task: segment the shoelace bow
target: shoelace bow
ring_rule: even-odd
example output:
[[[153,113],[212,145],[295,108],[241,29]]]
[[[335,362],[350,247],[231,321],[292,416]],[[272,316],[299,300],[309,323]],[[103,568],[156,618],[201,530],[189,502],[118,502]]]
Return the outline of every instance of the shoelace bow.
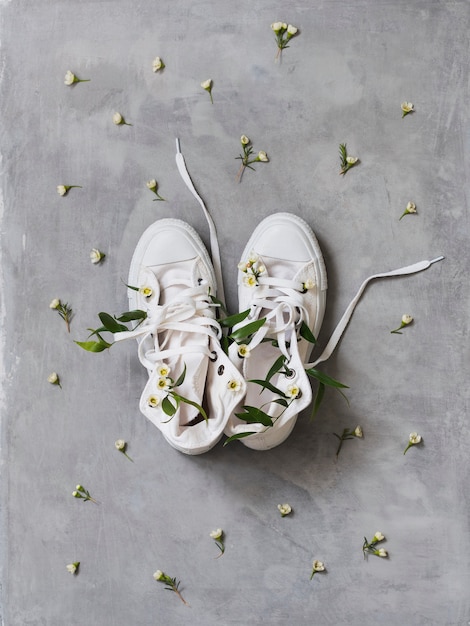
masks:
[[[132,330],[114,334],[114,340],[118,341],[130,338],[140,338],[138,352],[139,359],[144,366],[152,369],[156,363],[178,355],[192,353],[201,353],[212,357],[212,352],[209,348],[210,338],[221,338],[221,328],[216,319],[207,315],[208,311],[216,306],[209,301],[207,285],[202,284],[197,287],[190,287],[182,290],[175,299],[164,305],[155,305],[150,308],[148,316],[143,323]],[[207,345],[196,344],[182,345],[178,347],[166,348],[170,341],[172,332],[192,333],[206,335],[208,339]]]
[[[295,327],[304,322],[309,326],[309,317],[303,301],[303,285],[298,281],[269,277],[258,277],[259,287],[254,287],[256,291],[253,298],[249,318],[251,320],[266,317],[266,322],[253,336],[250,342],[251,349],[259,345],[266,336],[275,337],[282,354],[289,360],[290,356],[287,344],[295,334]],[[244,326],[244,322],[239,325]]]

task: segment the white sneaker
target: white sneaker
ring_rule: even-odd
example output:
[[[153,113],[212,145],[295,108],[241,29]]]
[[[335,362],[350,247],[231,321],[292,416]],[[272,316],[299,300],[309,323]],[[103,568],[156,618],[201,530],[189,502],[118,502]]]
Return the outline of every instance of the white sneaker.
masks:
[[[264,450],[277,446],[288,437],[296,422],[298,413],[309,405],[312,399],[311,386],[304,367],[312,349],[314,339],[319,333],[325,311],[327,283],[326,271],[321,251],[312,230],[303,219],[288,213],[277,213],[263,220],[254,231],[243,253],[239,268],[239,311],[250,309],[250,315],[233,329],[235,331],[251,322],[265,318],[265,323],[245,342],[239,337],[230,347],[230,357],[248,383],[246,396],[227,423],[225,434],[239,439],[249,448]]]
[[[220,346],[221,331],[215,316],[211,295],[216,296],[216,281],[212,264],[204,244],[190,225],[177,219],[162,219],[151,225],[143,234],[137,245],[131,263],[129,275],[129,301],[131,310],[144,310],[147,314],[146,319],[131,331],[115,333],[114,337],[116,341],[131,337],[137,338],[139,359],[149,372],[149,380],[145,387],[140,400],[140,410],[162,433],[167,441],[177,450],[192,455],[204,453],[214,446],[222,435],[228,418],[245,393],[245,382]]]

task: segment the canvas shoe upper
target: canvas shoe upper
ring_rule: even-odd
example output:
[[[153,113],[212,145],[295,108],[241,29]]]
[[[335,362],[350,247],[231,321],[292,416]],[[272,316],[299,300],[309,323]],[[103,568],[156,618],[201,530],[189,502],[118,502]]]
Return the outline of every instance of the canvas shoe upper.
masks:
[[[221,330],[215,315],[215,306],[210,296],[215,295],[217,287],[213,267],[203,243],[192,227],[182,221],[174,219],[162,219],[151,225],[143,234],[137,245],[131,263],[129,275],[129,301],[131,310],[140,309],[147,313],[146,319],[131,331],[115,333],[116,342],[133,336],[137,339],[139,359],[149,372],[149,379],[143,391],[139,405],[141,412],[158,428],[173,447],[186,454],[201,454],[214,446],[221,437],[228,417],[244,394],[245,386],[241,376],[220,347]]]
[[[263,450],[278,445],[287,438],[295,424],[298,413],[309,405],[312,399],[311,387],[304,366],[314,344],[303,337],[308,335],[305,327],[316,336],[320,330],[326,306],[327,277],[322,254],[313,232],[303,219],[288,213],[278,213],[268,217],[259,224],[245,247],[239,267],[239,311],[250,309],[250,314],[238,327],[253,321],[265,319],[264,323],[249,340],[248,347],[241,346],[245,356],[240,356],[240,344],[232,343],[229,355],[247,381],[247,394],[228,423],[225,432],[229,436],[240,435],[247,432],[255,433],[240,440],[248,447]],[[259,409],[272,418],[272,426],[254,423],[246,411],[247,406]],[[279,363],[278,371],[270,374],[274,363]],[[265,386],[252,380],[269,382]]]

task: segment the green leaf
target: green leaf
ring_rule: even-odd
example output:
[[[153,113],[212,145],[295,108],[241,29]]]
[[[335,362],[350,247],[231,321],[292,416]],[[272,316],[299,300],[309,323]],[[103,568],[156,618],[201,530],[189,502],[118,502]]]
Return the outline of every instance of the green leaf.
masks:
[[[186,372],[186,364],[184,364],[184,368],[182,373],[178,378],[174,384],[173,387],[177,387],[181,385],[183,382],[185,378]]]
[[[76,344],[82,348],[87,351],[96,353],[104,351],[106,349],[110,348],[112,344],[106,342],[102,340],[98,342],[94,341],[87,341],[83,342],[75,341]]]
[[[172,391],[172,395],[178,402],[183,402],[188,404],[197,408],[207,423],[208,417],[203,407],[194,401],[188,399],[173,392]]]
[[[132,290],[137,291],[139,291],[139,287],[133,286],[126,284],[126,288],[127,287]]]
[[[252,379],[247,382],[249,382],[257,384],[261,386],[265,389],[267,389],[280,396],[285,397],[285,396],[284,392],[270,383],[269,381],[265,380],[256,379]]]
[[[348,386],[343,384],[336,380],[328,376],[322,372],[313,368],[305,370],[308,375],[316,379],[325,385],[330,386],[336,388],[349,388]]]
[[[325,386],[323,383],[319,383],[316,395],[315,396],[313,406],[313,410],[312,414],[311,419],[313,419],[318,411],[324,396],[325,390]]]
[[[262,318],[262,319],[251,322],[244,326],[239,328],[231,333],[230,338],[238,342],[246,338],[256,332],[260,328],[265,324],[266,318]]]
[[[224,334],[221,339],[221,347],[223,351],[226,355],[228,355],[229,347],[230,343],[228,337],[227,338]]]
[[[167,396],[163,399],[162,404],[162,408],[166,415],[173,417],[177,410],[177,406],[173,405],[168,396]]]
[[[250,436],[251,435],[256,434],[255,431],[251,431],[253,432],[245,432],[230,436],[224,442],[223,447],[232,441]]]
[[[286,359],[285,355],[281,354],[271,367],[267,374],[266,379],[268,381],[278,372],[279,372],[281,368],[284,364]]]
[[[267,427],[271,427],[273,423],[271,416],[270,416],[260,409],[250,406],[243,406],[245,413],[236,413],[236,416],[242,420],[248,423],[260,423]]]
[[[241,322],[248,317],[249,313],[250,313],[250,309],[233,315],[220,320],[219,321],[220,325],[224,327],[232,327]]]
[[[300,334],[304,339],[310,343],[315,344],[317,343],[317,340],[308,326],[303,320],[302,323],[300,327]]]
[[[142,320],[146,319],[147,315],[145,311],[137,309],[137,310],[130,311],[122,313],[119,317],[116,318],[118,322],[127,322],[137,320]]]
[[[286,408],[290,405],[289,404],[286,399],[282,398],[279,398],[272,401],[272,402],[276,403]]]
[[[121,324],[113,317],[109,314],[105,312],[100,312],[98,315],[102,323],[104,328],[108,331],[112,333],[127,331],[129,329],[125,325]]]

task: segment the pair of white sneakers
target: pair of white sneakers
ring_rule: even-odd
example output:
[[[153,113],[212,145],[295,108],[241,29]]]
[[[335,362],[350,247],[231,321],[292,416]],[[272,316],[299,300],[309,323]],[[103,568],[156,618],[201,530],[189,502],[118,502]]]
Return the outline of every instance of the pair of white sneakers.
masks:
[[[289,436],[300,412],[312,403],[312,390],[306,371],[329,357],[337,344],[367,283],[373,278],[413,273],[425,269],[433,262],[426,261],[388,273],[371,276],[364,282],[346,311],[321,356],[313,363],[307,362],[323,321],[326,303],[327,280],[324,260],[314,233],[305,221],[291,213],[276,213],[263,220],[253,232],[241,256],[238,277],[239,314],[224,319],[222,303],[224,299],[220,258],[214,224],[190,178],[177,142],[177,166],[187,186],[202,206],[210,227],[212,260],[201,239],[190,225],[178,219],[161,219],[150,226],[139,240],[131,262],[129,277],[129,299],[131,311],[144,311],[146,315],[131,331],[115,333],[115,341],[131,337],[137,338],[139,359],[150,375],[140,400],[140,410],[161,432],[170,445],[182,452],[193,455],[207,452],[225,435],[255,450],[267,450],[280,444]]]
[[[310,404],[312,397],[311,387],[304,366],[313,344],[299,333],[308,327],[315,336],[319,332],[325,309],[327,281],[323,258],[315,236],[306,222],[289,213],[277,213],[263,220],[254,231],[242,255],[239,267],[239,294],[240,312],[247,312],[246,317],[227,331],[234,337],[226,354],[222,346],[229,345],[223,327],[225,319],[217,320],[218,288],[213,264],[201,239],[190,225],[177,219],[162,219],[151,225],[139,240],[131,262],[128,284],[138,289],[129,289],[130,310],[144,310],[148,316],[133,331],[115,333],[115,341],[132,336],[138,339],[138,357],[148,371],[149,378],[140,399],[140,411],[158,428],[173,447],[186,454],[201,454],[213,447],[223,435],[238,438],[248,447],[260,450],[272,448],[286,439],[294,426],[299,412]]]

